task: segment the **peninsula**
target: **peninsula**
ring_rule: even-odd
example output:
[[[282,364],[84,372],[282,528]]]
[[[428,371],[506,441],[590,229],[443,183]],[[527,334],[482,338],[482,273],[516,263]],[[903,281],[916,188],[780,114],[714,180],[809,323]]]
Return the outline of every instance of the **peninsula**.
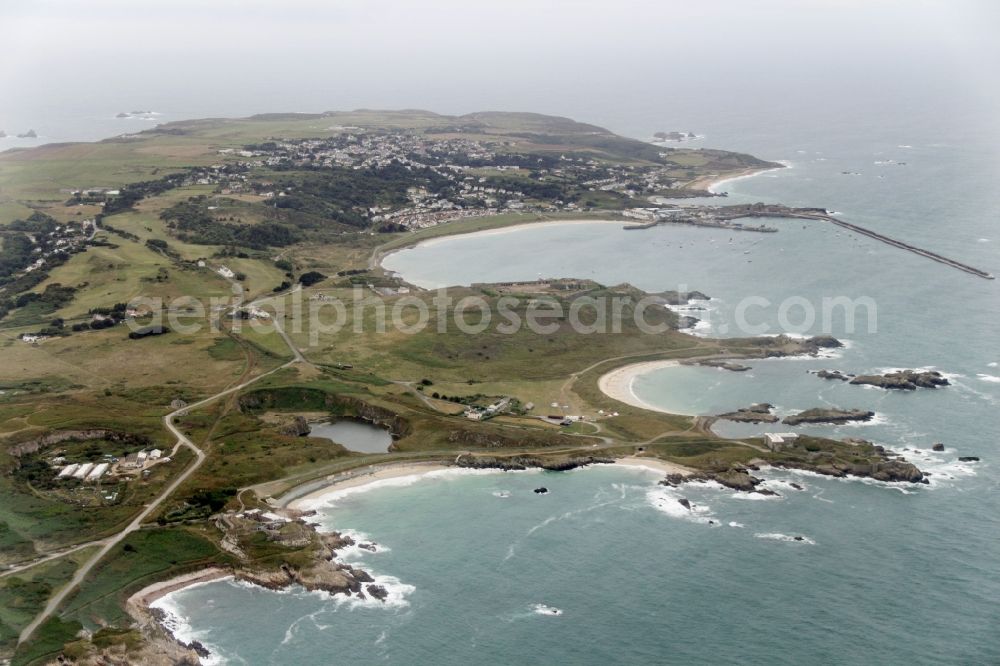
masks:
[[[567,317],[551,316],[544,330],[465,332],[468,313],[380,268],[383,255],[432,238],[519,225],[604,220],[619,224],[644,222],[650,200],[702,198],[713,181],[781,166],[740,152],[657,146],[564,118],[521,113],[436,114],[361,110],[177,122],[91,144],[49,145],[0,153],[0,468],[0,566],[0,620],[0,656],[22,665],[65,657],[79,664],[205,657],[197,645],[178,645],[144,608],[152,591],[178,576],[180,586],[207,576],[233,575],[267,586],[299,585],[378,600],[385,592],[362,571],[337,564],[343,536],[317,533],[292,506],[294,500],[333,483],[354,483],[395,469],[482,468],[563,470],[598,463],[644,464],[683,484],[685,478],[720,480],[749,491],[756,485],[749,472],[767,465],[901,483],[921,482],[921,471],[875,444],[802,435],[779,444],[764,436],[729,441],[711,432],[711,419],[658,412],[615,391],[639,364],[698,363],[741,372],[738,360],[809,354],[840,343],[829,338],[704,339],[683,333],[684,320],[665,306],[703,297],[700,293],[647,293],[628,284],[606,285],[569,275],[544,280],[454,288],[453,295],[526,320],[543,304],[562,313],[597,298],[621,304],[621,328],[580,336]],[[661,220],[735,225],[740,217],[833,219],[821,209],[725,207],[677,208]],[[356,321],[371,323],[375,309],[357,293],[376,299],[410,327],[417,319],[402,307],[419,303],[445,329],[414,332],[333,327],[334,302]],[[312,421],[364,423],[392,434],[388,452],[366,453],[309,433]],[[664,332],[650,336],[638,326],[640,315]],[[756,405],[744,418],[765,421],[770,411]],[[296,307],[317,317],[295,320]]]

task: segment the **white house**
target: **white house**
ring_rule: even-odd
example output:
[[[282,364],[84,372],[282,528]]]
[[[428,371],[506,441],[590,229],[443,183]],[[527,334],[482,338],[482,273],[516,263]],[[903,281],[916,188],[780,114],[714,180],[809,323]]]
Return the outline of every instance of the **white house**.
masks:
[[[764,434],[766,446],[773,451],[777,451],[783,449],[786,443],[790,443],[797,439],[798,435],[797,433],[766,433]]]

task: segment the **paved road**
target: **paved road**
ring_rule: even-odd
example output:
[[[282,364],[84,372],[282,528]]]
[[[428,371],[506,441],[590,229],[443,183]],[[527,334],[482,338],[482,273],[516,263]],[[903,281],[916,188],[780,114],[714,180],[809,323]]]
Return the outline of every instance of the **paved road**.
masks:
[[[60,558],[80,550],[103,543],[103,539],[80,544],[67,548],[52,552],[44,556],[39,557],[28,562],[13,566],[0,572],[0,578],[9,576],[34,567],[45,562]]]
[[[310,363],[293,343],[280,321],[275,317],[275,328],[293,354],[293,359],[261,375],[170,413],[163,417],[164,427],[178,439],[170,455],[175,456],[182,446],[190,449],[196,456],[195,462],[182,472],[121,531],[107,538],[77,545],[70,549],[49,555],[2,574],[7,575],[90,546],[101,546],[100,550],[80,566],[69,583],[62,588],[49,600],[44,609],[20,634],[19,643],[26,641],[42,623],[54,613],[65,600],[82,582],[98,562],[131,533],[141,528],[143,522],[159,508],[203,463],[206,457],[205,453],[188,438],[173,422],[175,418],[184,414],[189,410],[198,408],[240,390],[272,374],[297,363]],[[644,354],[632,354],[610,359],[605,359],[571,375],[563,387],[566,392],[580,375],[606,362]],[[591,448],[598,450],[618,445],[611,438],[600,436],[588,436],[603,440],[603,444]],[[298,285],[289,292],[260,298],[251,304],[258,305],[272,299],[285,296],[300,289]],[[430,406],[425,397],[414,391]]]
[[[120,532],[104,539],[75,546],[73,551],[93,545],[101,545],[100,550],[80,566],[69,583],[62,588],[49,600],[44,609],[20,634],[19,643],[26,641],[43,622],[54,613],[67,597],[77,588],[98,562],[126,537],[131,533],[141,528],[143,522],[182,484],[202,465],[206,457],[205,453],[188,438],[173,422],[176,417],[240,390],[303,359],[301,354],[286,334],[282,325],[276,321],[275,327],[289,345],[295,357],[290,361],[261,375],[170,413],[163,417],[163,422],[166,429],[176,437],[177,441],[170,454],[174,457],[183,445],[194,452],[196,460],[176,478],[154,499]],[[44,559],[51,559],[66,554],[71,551],[64,552]],[[37,560],[23,568],[32,566],[44,560]]]

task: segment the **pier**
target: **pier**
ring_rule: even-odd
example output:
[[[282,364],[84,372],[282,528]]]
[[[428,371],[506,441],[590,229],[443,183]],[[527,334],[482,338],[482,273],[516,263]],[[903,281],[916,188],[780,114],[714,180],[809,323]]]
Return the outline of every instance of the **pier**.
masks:
[[[920,248],[858,225],[840,220],[821,208],[796,208],[778,204],[755,203],[726,206],[712,206],[693,208],[674,208],[658,213],[657,218],[646,223],[624,226],[628,230],[648,229],[654,226],[669,224],[680,224],[745,231],[770,232],[778,231],[773,228],[762,226],[755,227],[736,224],[733,220],[745,218],[788,218],[826,221],[859,234],[981,278],[993,280],[994,276],[990,273],[926,249]]]
[[[895,247],[905,250],[978,277],[991,280],[995,279],[993,275],[987,272],[928,250],[923,249],[855,224],[849,223],[832,216],[827,213],[804,213],[791,215],[787,217],[796,217],[806,219],[817,219],[826,221],[862,235],[869,237]]]

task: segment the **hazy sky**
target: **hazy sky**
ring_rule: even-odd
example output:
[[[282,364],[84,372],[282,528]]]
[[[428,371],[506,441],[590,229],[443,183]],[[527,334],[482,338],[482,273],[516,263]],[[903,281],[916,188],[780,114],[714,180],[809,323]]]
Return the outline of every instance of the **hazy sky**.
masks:
[[[679,2],[510,0],[483,2],[468,0],[283,1],[173,0],[162,2],[103,0],[1,0],[0,5],[0,129],[4,119],[106,112],[103,108],[167,108],[173,116],[370,107],[421,107],[449,113],[486,109],[526,109],[586,116],[587,104],[599,97],[593,116],[606,115],[610,98],[621,104],[641,104],[649,89],[674,88],[679,102],[694,109],[692,99],[720,100],[730,93],[756,105],[777,104],[790,95],[836,98],[868,96],[877,107],[881,98],[917,104],[926,96],[962,94],[964,103],[992,105],[999,99],[996,72],[1000,59],[1000,3],[946,0],[728,0]]]

